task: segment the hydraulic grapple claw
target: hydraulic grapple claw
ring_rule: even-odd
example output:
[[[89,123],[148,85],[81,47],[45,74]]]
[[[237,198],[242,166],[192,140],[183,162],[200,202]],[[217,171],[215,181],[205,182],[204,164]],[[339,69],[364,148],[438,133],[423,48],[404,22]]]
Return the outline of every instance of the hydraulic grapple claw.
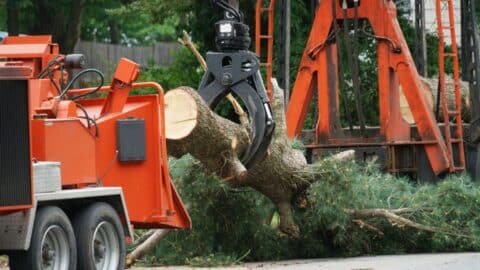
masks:
[[[241,160],[246,167],[250,168],[255,164],[263,159],[270,144],[275,125],[271,109],[263,82],[259,73],[259,62],[256,56],[252,53],[248,51],[226,53],[222,52],[209,52],[207,55],[207,63],[208,69],[199,88],[199,93],[206,102],[213,110],[225,96],[232,92],[238,97],[246,107],[251,123],[249,136],[250,136],[251,143],[247,149],[242,155]]]

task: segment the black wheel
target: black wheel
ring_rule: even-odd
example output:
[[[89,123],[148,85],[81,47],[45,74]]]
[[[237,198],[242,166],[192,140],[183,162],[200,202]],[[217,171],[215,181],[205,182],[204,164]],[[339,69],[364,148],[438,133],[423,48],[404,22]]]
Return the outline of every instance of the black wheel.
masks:
[[[78,260],[77,268],[83,270],[124,270],[125,252],[124,231],[119,218],[115,210],[109,205],[105,203],[96,203],[89,206],[76,216],[73,222],[74,229],[77,240]]]
[[[55,270],[76,269],[77,258],[76,245],[74,233],[72,226],[67,216],[59,207],[47,206],[38,209],[36,216],[29,250],[13,252],[9,254],[9,258],[11,270],[21,270],[25,269],[40,270]]]

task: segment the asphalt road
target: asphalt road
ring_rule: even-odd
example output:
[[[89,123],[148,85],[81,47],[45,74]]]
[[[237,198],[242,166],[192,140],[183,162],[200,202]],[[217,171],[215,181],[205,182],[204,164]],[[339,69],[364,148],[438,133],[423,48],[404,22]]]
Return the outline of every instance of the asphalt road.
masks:
[[[280,269],[311,270],[309,269],[322,270],[480,270],[480,253],[450,253],[448,254],[423,254],[411,255],[389,256],[361,257],[353,258],[345,258],[306,260],[285,261],[279,262],[250,263],[237,266],[229,267],[215,268],[216,270],[223,269],[233,270]],[[180,270],[195,269],[190,267],[158,267],[154,268],[133,268],[133,270]],[[0,268],[0,270],[8,270],[8,268]]]
[[[266,263],[255,263],[223,268],[215,268],[218,269],[239,270],[256,269],[284,269],[307,270],[313,269],[320,270],[480,270],[480,253],[451,253],[447,254],[427,254],[388,256],[363,257],[339,259],[328,259],[302,260]],[[179,270],[194,269],[190,267],[160,267],[156,268],[135,268],[135,270],[163,270],[172,269]]]

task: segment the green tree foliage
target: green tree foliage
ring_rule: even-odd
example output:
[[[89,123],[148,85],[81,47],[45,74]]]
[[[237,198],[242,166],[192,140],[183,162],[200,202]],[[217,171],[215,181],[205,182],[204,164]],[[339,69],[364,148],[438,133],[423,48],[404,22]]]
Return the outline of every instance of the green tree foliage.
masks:
[[[61,0],[57,1],[35,0],[3,0],[0,4],[8,10],[6,18],[8,18],[1,23],[14,34],[49,34],[53,35],[54,41],[60,44],[63,53],[68,53],[72,51],[80,33],[80,25],[83,11],[85,6],[92,5],[103,1],[83,0],[73,1]]]
[[[214,49],[214,24],[223,14],[208,1],[182,1],[178,3],[172,1],[150,0],[137,0],[129,4],[116,9],[110,13],[120,16],[130,16],[130,14],[139,14],[148,15],[153,23],[165,23],[172,18],[176,18],[174,26],[177,34],[184,30],[188,30],[199,46],[202,54],[209,50]],[[378,124],[378,101],[376,40],[365,35],[359,29],[359,34],[360,72],[362,103],[365,108],[365,112],[368,124],[373,125]],[[291,82],[293,86],[300,62],[311,27],[314,13],[310,5],[312,1],[292,1],[291,58],[291,70],[292,78]],[[347,104],[342,104],[342,118],[343,126],[347,125],[344,114],[346,109],[354,118],[354,124],[357,123],[354,97],[351,80],[350,69],[347,64],[345,46],[340,46],[339,54],[345,74],[346,86],[342,93],[347,97]],[[408,45],[412,50],[415,46],[415,30],[409,20],[409,5],[405,2],[399,9],[399,20],[406,37]],[[430,75],[434,76],[438,71],[437,62],[438,48],[438,39],[432,35],[427,35],[428,53],[428,68]],[[255,1],[251,0],[241,1],[241,8],[246,17],[246,21],[251,27],[253,36],[254,25],[253,20]],[[315,126],[316,111],[315,104],[311,104],[311,109],[305,124],[306,128],[311,128]],[[190,56],[186,54],[177,55],[177,61],[185,63]],[[168,69],[171,74],[182,74],[183,66],[179,65],[180,70],[175,71],[175,68]],[[162,75],[172,79],[170,84],[175,85],[173,81],[176,78],[162,72]],[[185,76],[181,75],[176,85],[181,85]],[[276,23],[276,34],[280,31]],[[160,74],[156,69],[152,74]],[[159,76],[156,80],[165,80]],[[265,28],[266,21],[263,22]]]
[[[168,17],[162,24],[152,22],[151,16],[143,12],[135,13],[129,13],[125,12],[120,14],[115,11],[120,10],[131,2],[131,0],[105,0],[95,5],[90,5],[86,6],[81,27],[81,40],[96,41],[117,44],[130,45],[150,45],[157,41],[171,41],[176,39],[175,25],[179,23],[177,16]]]
[[[186,50],[183,50],[175,55],[176,60],[171,66],[165,67],[160,67],[152,63],[141,72],[140,81],[154,81],[159,83],[167,91],[175,88],[179,86],[189,86],[196,89],[203,75],[203,71],[198,65],[194,57],[191,56],[190,52]],[[147,89],[148,90],[134,90],[133,94],[141,94],[152,93],[155,91]]]
[[[49,34],[53,35],[54,41],[60,44],[62,53],[68,53],[72,51],[79,36],[79,27],[83,11],[85,5],[92,5],[96,2],[92,0],[66,1],[68,0],[55,1],[37,0],[35,1],[29,0],[14,1],[18,6],[18,22],[10,22],[19,24],[19,32],[26,34]]]
[[[163,24],[154,24],[149,14],[136,13],[124,14],[118,16],[110,10],[120,9],[133,0],[87,0],[73,1],[61,0],[57,1],[35,0],[1,0],[0,5],[0,28],[6,30],[8,25],[18,25],[18,32],[25,34],[52,34],[55,41],[59,43],[63,53],[70,53],[79,37],[85,40],[97,41],[128,45],[141,45],[150,44],[160,40],[174,40],[176,36],[175,27],[178,23],[178,17],[172,16],[165,19]],[[19,14],[7,23],[7,4],[15,7],[14,11]],[[12,9],[8,9],[11,14]]]
[[[214,38],[214,23],[220,19],[223,15],[210,1],[201,1],[189,0],[175,1],[153,0],[135,0],[130,4],[118,9],[113,12],[118,15],[143,13],[148,15],[152,23],[158,23],[163,24],[173,17],[178,19],[175,25],[179,37],[182,31],[186,30],[192,34],[192,38],[200,44],[206,50],[215,49]],[[241,3],[242,9],[249,24],[253,26],[253,19],[255,3],[257,1],[251,0],[246,0]]]
[[[192,231],[176,231],[171,233],[145,261],[150,264],[187,264],[205,266],[229,264],[239,261],[263,261],[285,259],[353,256],[381,254],[396,254],[428,252],[480,251],[480,186],[474,184],[465,176],[453,176],[436,185],[413,183],[407,179],[381,173],[373,163],[357,164],[352,162],[338,163],[327,160],[316,165],[313,170],[323,172],[323,177],[309,189],[309,206],[296,211],[295,218],[301,229],[301,237],[293,240],[278,232],[278,218],[270,201],[251,189],[233,188],[215,177],[203,174],[201,166],[189,156],[178,160],[172,160],[170,164],[171,173],[184,201],[188,206],[194,224]],[[413,210],[403,216],[419,223],[436,227],[439,232],[433,233],[415,230],[378,218],[364,221],[380,230],[383,235],[355,224],[348,210],[353,209],[382,208],[391,209],[407,207]]]

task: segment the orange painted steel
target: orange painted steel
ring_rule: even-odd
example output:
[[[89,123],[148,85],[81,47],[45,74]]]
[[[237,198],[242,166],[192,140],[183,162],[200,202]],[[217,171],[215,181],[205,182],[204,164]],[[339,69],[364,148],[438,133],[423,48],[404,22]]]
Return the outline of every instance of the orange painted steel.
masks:
[[[109,102],[101,99],[95,100],[86,100],[78,102],[92,115],[104,115],[97,122],[100,135],[96,143],[97,175],[105,186],[119,186],[123,188],[124,193],[128,208],[131,221],[136,227],[156,227],[160,226],[174,228],[187,228],[191,226],[191,222],[178,194],[171,182],[168,171],[166,141],[164,126],[164,101],[163,90],[160,85],[153,83],[140,83],[131,85],[130,89],[145,88],[153,88],[157,90],[158,95],[128,97],[121,112],[105,113],[105,108]],[[146,128],[147,160],[141,163],[125,164],[116,161],[116,145],[111,142],[116,133],[115,120],[130,118],[131,117],[144,119]],[[111,87],[103,87],[102,90],[108,92],[113,99]]]
[[[95,155],[95,137],[83,124],[79,119],[71,118],[55,119],[36,120],[32,120],[32,155],[35,160],[42,161],[61,161],[61,169],[62,185],[65,187],[81,187],[97,184],[96,165],[94,157]],[[29,91],[35,91],[33,88]]]
[[[2,41],[0,49],[0,58],[7,60],[15,59],[18,61],[22,61],[24,65],[29,67],[35,75],[41,71],[41,67],[45,67],[48,63],[51,60],[59,54],[59,48],[58,44],[52,43],[52,36],[30,36],[12,37],[8,36]]]
[[[367,19],[372,27],[377,41],[378,75],[380,120],[380,139],[387,144],[393,143],[397,141],[412,141],[410,126],[401,118],[399,103],[399,85],[401,85],[411,109],[422,141],[435,143],[427,143],[424,147],[434,173],[439,174],[447,170],[450,166],[447,146],[435,119],[433,112],[427,107],[427,101],[421,91],[422,84],[410,52],[397,19],[397,10],[393,1],[379,0],[362,0],[358,9],[358,19]],[[309,106],[314,95],[314,89],[318,90],[319,117],[316,127],[316,143],[335,146],[331,141],[342,138],[350,143],[362,142],[364,138],[346,138],[339,120],[338,74],[337,61],[337,47],[336,43],[328,41],[334,19],[340,20],[343,16],[342,7],[339,1],[321,1],[317,9],[312,29],[303,55],[287,112],[287,131],[290,138],[296,137],[302,130]],[[354,19],[354,8],[347,8],[347,15],[349,19]],[[334,16],[333,10],[337,11]]]
[[[459,61],[457,44],[455,26],[454,8],[452,0],[436,0],[436,6],[437,28],[439,39],[438,45],[439,49],[438,59],[439,65],[439,85],[444,123],[444,133],[447,146],[447,152],[450,164],[449,168],[450,172],[461,171],[465,170],[465,156],[463,140],[463,127],[461,111],[460,74],[459,67]],[[445,58],[451,57],[453,64],[453,72],[455,103],[455,108],[452,110],[448,107],[445,83]],[[443,30],[449,30],[452,52],[448,54],[445,50],[445,42],[447,38]],[[455,164],[454,151],[454,145],[458,145],[458,165]],[[451,121],[455,123],[455,129],[452,135],[451,126]],[[446,13],[448,22],[444,22],[444,16]],[[446,9],[447,13],[442,12]],[[445,2],[445,6],[441,4]]]
[[[100,89],[108,94],[103,98],[75,100],[60,98],[57,90],[50,79],[37,78],[41,71],[45,69],[50,61],[54,59],[62,64],[64,57],[58,54],[58,46],[51,43],[51,37],[17,37],[7,39],[0,47],[0,56],[8,63],[15,63],[15,68],[9,67],[9,71],[16,68],[24,74],[24,70],[30,70],[28,90],[31,119],[31,152],[32,160],[43,161],[55,161],[61,163],[62,188],[67,189],[75,189],[94,186],[109,186],[122,188],[128,210],[131,223],[138,228],[191,228],[191,220],[169,176],[165,131],[164,96],[162,86],[153,82],[135,83],[140,70],[139,65],[126,59],[121,59],[111,84]],[[133,119],[143,120],[145,127],[146,160],[124,163],[118,159],[117,136],[117,120]],[[152,95],[138,96],[129,96],[130,90],[140,88],[153,88],[158,92]],[[60,76],[65,76],[56,65],[52,66],[53,78],[58,84]],[[69,90],[67,96],[74,96],[80,93],[90,93],[92,89]],[[0,214],[19,209],[26,209],[32,206],[20,206],[0,209]],[[86,111],[95,124],[83,118]]]
[[[266,62],[261,64],[261,66],[265,66],[266,68],[267,93],[271,101],[273,97],[271,78],[273,77],[273,54],[274,32],[274,20],[275,0],[270,0],[268,7],[264,7],[263,0],[257,0],[256,9],[256,31],[255,35],[256,45],[256,53],[261,60],[261,44],[262,40],[267,40],[267,53]],[[268,12],[268,26],[267,35],[262,35],[262,13]]]

